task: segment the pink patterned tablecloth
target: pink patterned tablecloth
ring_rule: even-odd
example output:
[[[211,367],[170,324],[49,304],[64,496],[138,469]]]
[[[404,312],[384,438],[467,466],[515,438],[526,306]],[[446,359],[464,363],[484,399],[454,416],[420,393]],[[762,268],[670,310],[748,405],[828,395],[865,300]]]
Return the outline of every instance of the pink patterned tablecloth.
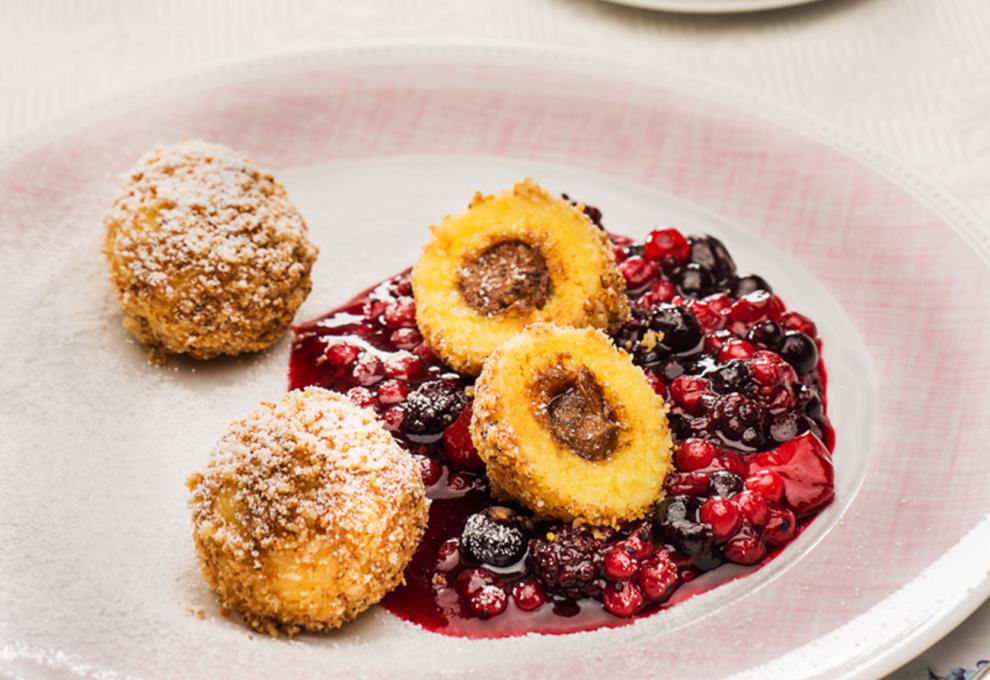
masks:
[[[6,3],[0,36],[0,142],[9,141],[56,116],[120,90],[223,60],[253,57],[356,40],[391,38],[518,40],[635,57],[722,79],[826,118],[917,166],[990,218],[990,130],[985,121],[990,106],[990,6],[983,0],[831,0],[791,10],[737,17],[683,17],[615,7],[590,0],[479,0],[475,2],[400,0],[266,3],[254,0],[239,2],[117,3],[97,1],[67,4],[44,0]],[[979,660],[990,658],[990,606],[986,604],[950,636],[892,676],[897,680],[926,679],[930,667],[941,677],[964,678],[953,667],[975,668]],[[678,192],[690,196],[707,177],[680,176]]]

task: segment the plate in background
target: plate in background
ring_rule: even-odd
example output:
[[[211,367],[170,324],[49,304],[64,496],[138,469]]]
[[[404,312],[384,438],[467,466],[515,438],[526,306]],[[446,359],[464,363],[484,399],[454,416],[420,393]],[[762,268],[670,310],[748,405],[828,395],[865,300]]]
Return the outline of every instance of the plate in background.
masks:
[[[812,3],[820,0],[605,0],[611,3],[647,9],[684,13],[723,14],[751,12],[778,9]]]
[[[990,539],[985,454],[990,428],[981,406],[990,396],[990,309],[972,302],[990,297],[986,231],[950,197],[853,140],[714,84],[630,64],[520,48],[409,45],[342,49],[224,67],[130,98],[50,131],[0,157],[0,289],[5,290],[5,322],[0,330],[5,359],[0,408],[6,443],[0,466],[0,662],[25,675],[61,673],[149,676],[269,675],[306,677],[332,671],[368,674],[469,670],[482,677],[518,672],[578,677],[615,673],[774,677],[869,677],[894,668],[946,632],[988,595],[985,546]],[[831,380],[830,407],[838,432],[838,500],[779,558],[753,575],[626,628],[574,635],[471,642],[426,634],[376,609],[336,634],[289,641],[260,638],[217,615],[214,600],[196,574],[183,479],[199,466],[227,421],[284,389],[288,339],[258,357],[153,368],[121,328],[100,255],[101,219],[123,173],[150,145],[193,135],[237,147],[284,178],[323,251],[314,271],[314,290],[298,318],[317,315],[414,259],[428,222],[463,205],[472,189],[494,190],[527,172],[602,208],[609,227],[637,235],[670,221],[724,235],[743,269],[766,273],[792,307],[807,311],[822,325]],[[210,613],[204,622],[189,613],[201,606]]]

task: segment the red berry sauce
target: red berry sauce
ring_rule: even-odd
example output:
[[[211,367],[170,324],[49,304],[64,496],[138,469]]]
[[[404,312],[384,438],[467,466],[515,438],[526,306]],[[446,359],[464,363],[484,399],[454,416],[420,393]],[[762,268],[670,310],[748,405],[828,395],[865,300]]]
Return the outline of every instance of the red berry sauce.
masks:
[[[289,374],[291,388],[320,385],[349,395],[357,403],[376,410],[399,443],[420,459],[431,505],[428,531],[406,571],[406,584],[389,594],[381,604],[395,615],[435,632],[459,637],[505,637],[533,632],[564,633],[619,626],[671,606],[728,579],[707,573],[704,587],[687,583],[727,562],[752,566],[767,562],[800,533],[833,496],[833,432],[826,414],[826,380],[815,323],[788,309],[761,276],[738,276],[731,257],[719,240],[709,236],[686,236],[670,228],[652,232],[643,244],[611,235],[621,272],[626,276],[633,317],[612,338],[643,368],[653,388],[668,400],[675,448],[665,499],[645,518],[620,529],[576,529],[557,522],[535,521],[524,508],[499,505],[489,497],[489,482],[469,436],[471,378],[459,375],[434,356],[418,332],[408,270],[370,289],[324,317],[296,327]],[[586,213],[600,226],[600,212],[588,206]]]

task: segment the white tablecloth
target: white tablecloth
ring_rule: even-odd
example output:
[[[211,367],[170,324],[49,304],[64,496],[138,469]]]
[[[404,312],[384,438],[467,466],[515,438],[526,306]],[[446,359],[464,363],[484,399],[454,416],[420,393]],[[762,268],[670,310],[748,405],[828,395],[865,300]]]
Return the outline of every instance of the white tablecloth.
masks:
[[[0,3],[0,145],[60,114],[135,85],[150,82],[222,61],[373,39],[475,39],[521,41],[633,57],[722,79],[835,122],[922,170],[990,218],[990,1],[986,0],[828,0],[788,10],[735,16],[693,16],[655,13],[586,0],[233,0],[215,1],[10,0]],[[973,667],[979,659],[990,658],[990,607],[988,603],[950,636],[896,674],[897,680],[926,678],[929,664],[943,675],[955,666]]]

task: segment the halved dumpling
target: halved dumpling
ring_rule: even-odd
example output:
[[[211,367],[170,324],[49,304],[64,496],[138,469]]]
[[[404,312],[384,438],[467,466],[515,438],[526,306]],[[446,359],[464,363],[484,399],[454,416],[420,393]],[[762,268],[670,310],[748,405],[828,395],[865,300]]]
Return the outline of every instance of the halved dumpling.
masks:
[[[578,327],[617,328],[629,315],[624,279],[618,270],[605,234],[578,209],[527,179],[508,191],[488,196],[476,195],[466,212],[449,216],[433,229],[433,237],[412,271],[412,282],[417,308],[417,323],[427,343],[441,358],[457,371],[476,376],[485,360],[495,348],[532,322],[549,321]]]
[[[487,473],[497,493],[513,497],[539,515],[569,521],[579,520],[593,524],[616,524],[642,516],[662,495],[665,478],[671,467],[672,442],[663,400],[654,392],[642,370],[600,330],[535,323],[498,348],[486,362],[476,385],[471,430],[473,442],[487,465]]]

